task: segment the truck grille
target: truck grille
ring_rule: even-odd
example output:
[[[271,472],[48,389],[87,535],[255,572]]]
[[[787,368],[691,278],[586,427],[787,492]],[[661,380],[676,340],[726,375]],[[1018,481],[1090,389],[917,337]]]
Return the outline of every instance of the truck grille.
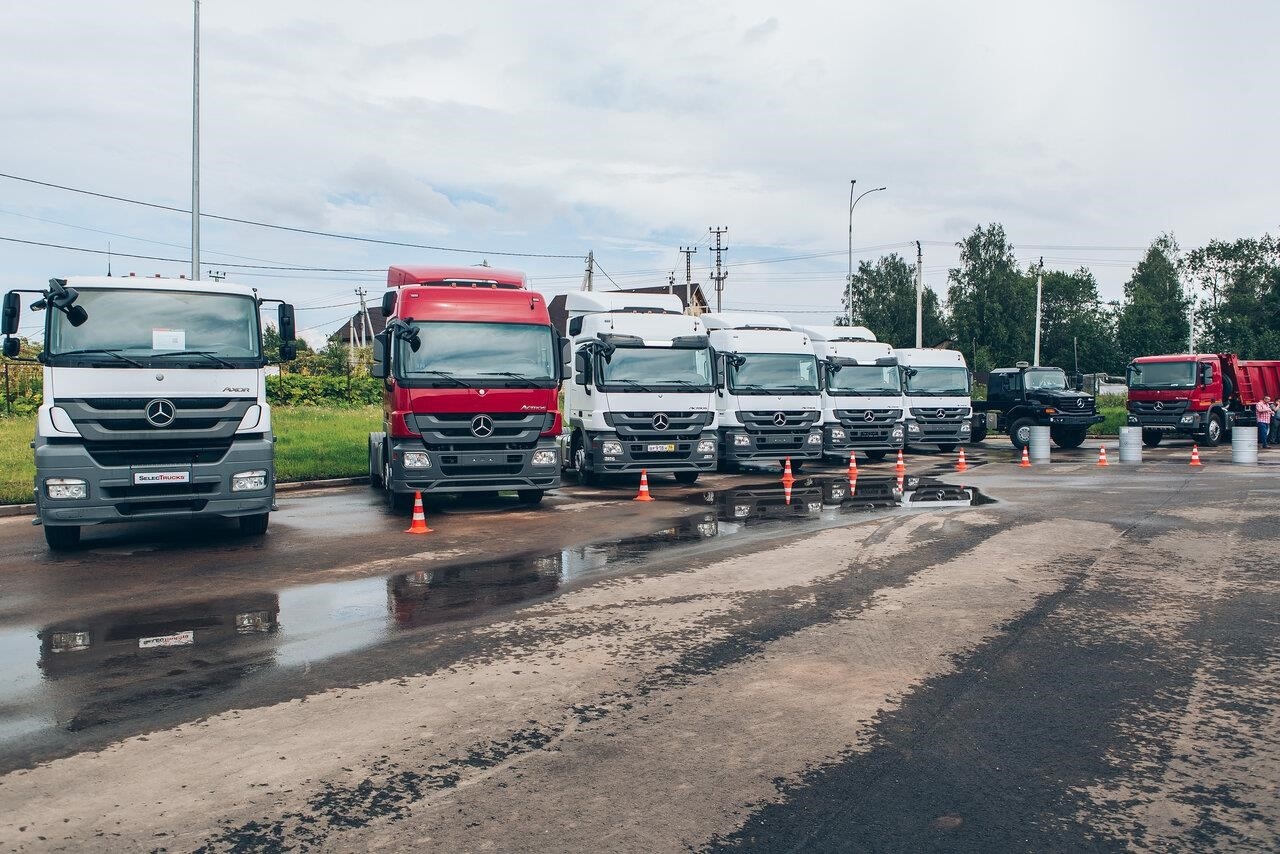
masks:
[[[1180,415],[1188,409],[1189,400],[1179,401],[1129,401],[1129,410],[1138,415],[1161,416],[1171,416]]]
[[[244,416],[257,401],[252,398],[167,398],[158,395],[148,398],[88,398],[59,400],[58,405],[65,410],[87,443],[128,442],[135,447],[153,443],[166,444],[182,440],[202,441],[228,439],[233,436]],[[173,422],[163,427],[156,427],[146,420],[146,408],[154,400],[167,400],[174,408]]]
[[[940,407],[936,408],[914,407],[910,409],[911,415],[921,428],[921,432],[924,437],[941,436],[950,438],[955,437],[959,429],[961,421],[969,416],[970,411],[968,407]]]
[[[412,429],[423,437],[426,446],[435,450],[467,452],[525,450],[535,447],[542,430],[550,426],[549,418],[555,418],[551,413],[537,412],[533,413],[415,413],[405,417]]]
[[[606,424],[615,428],[620,438],[627,440],[637,440],[651,442],[669,442],[681,439],[696,440],[703,429],[712,423],[713,415],[709,412],[694,412],[674,411],[670,412],[615,412],[605,414]],[[665,420],[666,427],[660,430],[655,424],[655,418],[661,423]]]
[[[86,442],[84,446],[87,452],[94,461],[103,467],[206,464],[220,462],[231,448],[232,440],[214,443],[182,439],[170,441],[136,442]]]
[[[791,431],[798,430],[807,430],[818,422],[820,413],[816,411],[790,412],[768,411],[739,411],[737,416],[748,432],[771,432],[783,430]],[[780,419],[783,423],[777,423]]]

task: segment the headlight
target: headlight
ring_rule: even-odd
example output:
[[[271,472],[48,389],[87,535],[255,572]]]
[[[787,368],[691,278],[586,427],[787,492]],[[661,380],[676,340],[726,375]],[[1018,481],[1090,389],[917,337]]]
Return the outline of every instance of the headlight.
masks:
[[[831,436],[833,441],[844,441],[846,438],[846,434],[844,429],[840,427],[835,427],[830,429]]]
[[[1139,420],[1137,416],[1132,413],[1128,415],[1127,421],[1129,425],[1135,425],[1139,424]]]
[[[89,632],[67,631],[52,632],[50,636],[51,652],[60,653],[87,649],[91,643]]]
[[[913,421],[909,423],[907,428],[909,433],[917,433],[921,432],[921,428],[917,422]]]
[[[606,455],[617,456],[621,455],[623,451],[622,443],[618,441],[604,441],[601,445],[601,452]]]
[[[734,518],[744,518],[750,515],[751,509],[751,505],[734,505],[733,512]]]
[[[403,463],[405,468],[412,469],[422,469],[431,467],[431,462],[429,454],[424,451],[407,451],[403,453]]]
[[[898,425],[893,428],[891,432],[891,436],[893,440],[898,440],[902,439],[903,435],[903,429],[901,425]]]
[[[255,611],[235,615],[235,629],[238,634],[246,634],[268,632],[271,628],[271,617],[268,611]]]
[[[1193,414],[1185,414],[1181,416],[1180,422],[1186,424],[1195,423],[1197,417]]]
[[[716,441],[708,439],[709,440],[700,440],[697,445],[697,453],[704,454],[716,452]]]
[[[746,434],[733,434],[733,444],[737,447],[745,447],[750,445],[750,437]]]
[[[531,459],[532,465],[539,466],[555,465],[557,461],[557,452],[553,449],[539,449],[534,452]]]
[[[818,432],[808,434],[807,443],[810,445],[821,444],[822,440],[822,434]]]
[[[266,488],[267,473],[264,469],[234,474],[231,479],[231,492],[237,492],[259,490]]]
[[[960,428],[960,432],[965,433],[971,432],[971,422],[967,419],[962,422]]]
[[[1044,413],[1049,415],[1056,414],[1057,410],[1052,407],[1045,407]]]
[[[87,482],[81,479],[71,478],[48,478],[45,482],[47,496],[51,499],[87,499]]]

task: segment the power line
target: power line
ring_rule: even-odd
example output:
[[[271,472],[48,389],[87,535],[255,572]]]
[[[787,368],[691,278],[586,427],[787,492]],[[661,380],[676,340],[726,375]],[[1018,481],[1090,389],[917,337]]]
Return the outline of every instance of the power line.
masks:
[[[100,255],[176,263],[189,263],[189,259],[179,259],[78,247],[0,236],[0,241]],[[332,268],[277,266],[228,263],[217,266],[253,269],[295,271],[360,273],[371,273],[382,272],[381,268]]]
[[[320,237],[426,250],[511,257],[530,258],[577,259],[581,255],[533,253],[493,250],[479,250],[395,241],[302,228],[201,212],[200,217],[209,219]],[[7,173],[0,173],[0,178],[56,189],[103,199],[138,205],[154,209],[190,215],[191,211],[179,207],[150,202],[32,179]]]

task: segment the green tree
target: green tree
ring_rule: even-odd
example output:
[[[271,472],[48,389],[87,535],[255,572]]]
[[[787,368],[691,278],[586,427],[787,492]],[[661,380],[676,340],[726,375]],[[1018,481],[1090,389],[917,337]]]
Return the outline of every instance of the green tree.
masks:
[[[1122,361],[1127,362],[1137,356],[1186,352],[1188,345],[1189,328],[1188,309],[1190,302],[1181,284],[1178,273],[1178,245],[1172,234],[1163,234],[1152,243],[1143,259],[1139,262],[1124,289],[1124,300],[1117,319],[1117,347]]]
[[[1243,238],[1231,242],[1211,241],[1207,246],[1195,249],[1182,260],[1180,269],[1199,289],[1204,302],[1197,314],[1199,334],[1197,344],[1199,348],[1216,352],[1236,352],[1246,359],[1275,358],[1280,354],[1280,242],[1265,234],[1261,239]]]
[[[970,368],[976,371],[988,371],[993,368],[1010,365],[1032,357],[1035,295],[1034,282],[1018,269],[1013,249],[1001,224],[992,222],[985,228],[979,226],[968,236],[956,244],[960,251],[960,267],[950,269],[948,297],[949,323],[956,347],[970,360]]]
[[[852,296],[854,325],[865,326],[873,331],[878,339],[899,347],[914,347],[915,337],[916,287],[914,268],[896,252],[878,259],[874,264],[867,261],[861,262],[853,280]],[[931,289],[926,288],[923,295],[922,308],[923,339],[926,346],[938,343],[948,337],[937,296]],[[846,325],[848,320],[850,294],[843,296],[844,313],[834,321],[838,325]]]
[[[1124,365],[1116,349],[1115,326],[1115,310],[1100,302],[1096,279],[1087,268],[1082,267],[1073,272],[1046,270],[1043,275],[1041,336],[1041,364],[1060,366],[1070,373],[1075,369],[1077,352],[1079,369],[1084,372],[1120,373]]]

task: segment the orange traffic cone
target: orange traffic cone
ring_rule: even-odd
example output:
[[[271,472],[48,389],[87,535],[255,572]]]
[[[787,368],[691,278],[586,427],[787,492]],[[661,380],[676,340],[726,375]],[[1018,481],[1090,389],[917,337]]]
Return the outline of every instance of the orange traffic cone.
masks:
[[[897,457],[895,465],[895,473],[899,475],[905,474],[905,464],[902,450],[900,448],[897,453]]]
[[[1099,452],[1099,457],[1097,463],[1097,467],[1107,467],[1109,464],[1107,460],[1105,445],[1100,447]]]
[[[962,446],[959,451],[959,457],[956,466],[957,472],[965,472],[967,469],[967,465],[964,448]]]
[[[784,480],[783,483],[785,504],[789,506],[792,500],[792,489],[793,481]]]
[[[1203,467],[1198,453],[1198,445],[1194,444],[1189,465],[1193,467]]]
[[[896,491],[900,496],[904,489],[904,485],[905,477],[902,473],[896,476]]]
[[[784,467],[782,477],[782,482],[785,484],[789,484],[794,483],[795,479],[792,470],[791,462],[789,457],[787,457],[784,462]]]
[[[633,500],[638,501],[647,502],[656,500],[650,494],[647,476],[647,470],[642,469],[639,487],[639,491],[637,495]]]
[[[1031,467],[1031,463],[1030,461],[1028,447],[1023,446],[1021,460],[1018,466],[1024,468]]]
[[[405,531],[411,534],[423,534],[432,533],[432,529],[427,526],[422,498],[420,491],[415,492],[415,499],[411,527]]]
[[[858,475],[858,471],[856,461],[856,452],[852,451],[851,450],[849,459],[848,476],[849,480],[855,480]]]

